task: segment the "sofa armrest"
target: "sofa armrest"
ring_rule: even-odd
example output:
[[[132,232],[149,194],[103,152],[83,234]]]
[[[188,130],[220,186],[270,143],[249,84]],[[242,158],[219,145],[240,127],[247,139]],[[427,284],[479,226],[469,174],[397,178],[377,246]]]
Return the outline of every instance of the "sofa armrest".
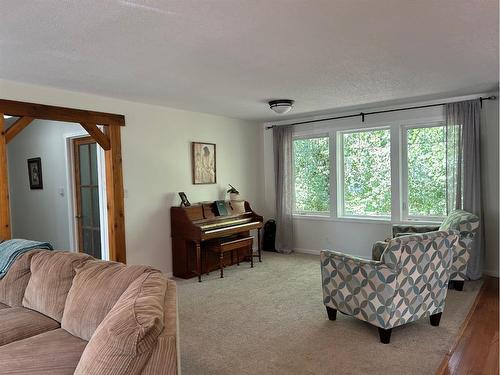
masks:
[[[141,372],[142,375],[177,375],[181,373],[180,364],[180,349],[178,333],[179,333],[178,324],[178,309],[176,284],[174,280],[167,279],[167,288],[165,296],[164,319],[164,329],[158,337],[156,345],[150,358]]]
[[[393,237],[397,237],[410,234],[431,232],[439,230],[440,225],[424,225],[414,224],[410,225],[406,224],[393,224],[392,229]]]

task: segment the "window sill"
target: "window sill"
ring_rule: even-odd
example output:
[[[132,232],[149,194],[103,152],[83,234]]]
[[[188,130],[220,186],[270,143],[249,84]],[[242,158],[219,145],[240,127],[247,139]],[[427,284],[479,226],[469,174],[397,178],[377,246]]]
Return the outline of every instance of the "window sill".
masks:
[[[388,225],[392,224],[390,219],[374,218],[375,219],[369,218],[341,217],[336,218],[328,216],[315,215],[293,214],[292,216],[293,220],[317,221],[338,222],[355,223],[378,224],[388,224]]]
[[[377,224],[384,224],[391,225],[395,224],[408,225],[434,225],[438,226],[441,225],[444,219],[440,221],[426,220],[406,220],[394,221],[389,218],[385,218],[377,217],[379,218],[359,217],[332,217],[324,215],[314,214],[293,214],[292,217],[293,220],[317,221],[338,222],[354,223]]]
[[[421,219],[417,220],[415,219],[409,220],[407,219],[399,221],[398,222],[393,224],[412,225],[435,225],[440,226],[443,222],[445,219],[444,217],[443,219],[439,221],[434,220],[427,220]]]

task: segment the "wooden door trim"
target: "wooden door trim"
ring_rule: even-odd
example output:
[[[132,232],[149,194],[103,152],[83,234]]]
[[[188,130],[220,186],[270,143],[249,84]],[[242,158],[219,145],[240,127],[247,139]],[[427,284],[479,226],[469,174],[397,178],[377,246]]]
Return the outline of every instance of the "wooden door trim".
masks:
[[[0,239],[11,239],[9,190],[8,179],[7,142],[6,132],[10,133],[9,140],[15,137],[17,133],[4,128],[4,115],[46,120],[78,123],[87,129],[91,129],[90,135],[105,151],[105,165],[107,200],[108,226],[109,259],[115,261],[126,263],[124,204],[124,196],[120,128],[125,125],[125,119],[123,115],[47,105],[41,104],[0,99]],[[98,125],[104,126],[104,131],[99,130]],[[24,128],[30,124],[25,124]]]

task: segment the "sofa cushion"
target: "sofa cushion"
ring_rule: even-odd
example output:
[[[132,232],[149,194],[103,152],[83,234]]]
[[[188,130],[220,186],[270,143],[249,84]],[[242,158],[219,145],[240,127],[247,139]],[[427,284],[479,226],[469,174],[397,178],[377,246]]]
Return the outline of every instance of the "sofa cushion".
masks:
[[[22,302],[25,291],[31,275],[30,268],[32,257],[41,251],[39,250],[33,250],[20,255],[11,266],[7,273],[0,281],[0,303],[2,303],[13,307],[22,306]]]
[[[121,263],[102,261],[88,261],[76,270],[76,275],[68,295],[61,324],[62,328],[74,335],[88,341],[94,332],[129,285],[142,274],[150,270],[150,267],[142,266],[127,266]]]
[[[129,286],[99,326],[89,342],[76,369],[75,374],[93,374],[126,375],[140,374],[156,344],[158,338],[164,327],[164,313],[165,295],[167,287],[167,282],[160,272],[154,271],[142,275]]]
[[[9,307],[9,306],[5,304],[1,303],[0,304],[0,309],[10,308]]]
[[[69,290],[70,290],[75,272],[75,267],[92,258],[86,254],[58,251],[41,251],[32,257],[31,264],[31,276],[27,285],[23,300],[23,306],[35,310],[60,322],[62,318],[66,299]]]
[[[60,326],[58,322],[44,315],[29,309],[21,307],[14,307],[12,308],[4,309],[0,310],[0,346],[30,337],[59,328]]]
[[[87,342],[68,333],[59,327],[58,329],[43,333],[23,340],[17,341],[11,343],[0,347],[0,374],[5,375],[15,374],[18,375],[60,375],[73,374],[76,367]]]

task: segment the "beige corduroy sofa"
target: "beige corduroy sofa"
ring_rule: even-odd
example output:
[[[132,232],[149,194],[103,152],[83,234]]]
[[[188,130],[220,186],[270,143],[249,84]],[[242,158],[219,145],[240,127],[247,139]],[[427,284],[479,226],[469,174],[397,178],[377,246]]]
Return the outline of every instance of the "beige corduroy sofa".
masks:
[[[41,250],[33,250],[22,255],[16,260],[0,283],[0,374],[104,374],[109,375],[128,374],[180,374],[179,363],[176,292],[175,282],[167,279],[158,271],[145,266],[126,266],[120,263],[96,260],[88,255],[69,252]]]

